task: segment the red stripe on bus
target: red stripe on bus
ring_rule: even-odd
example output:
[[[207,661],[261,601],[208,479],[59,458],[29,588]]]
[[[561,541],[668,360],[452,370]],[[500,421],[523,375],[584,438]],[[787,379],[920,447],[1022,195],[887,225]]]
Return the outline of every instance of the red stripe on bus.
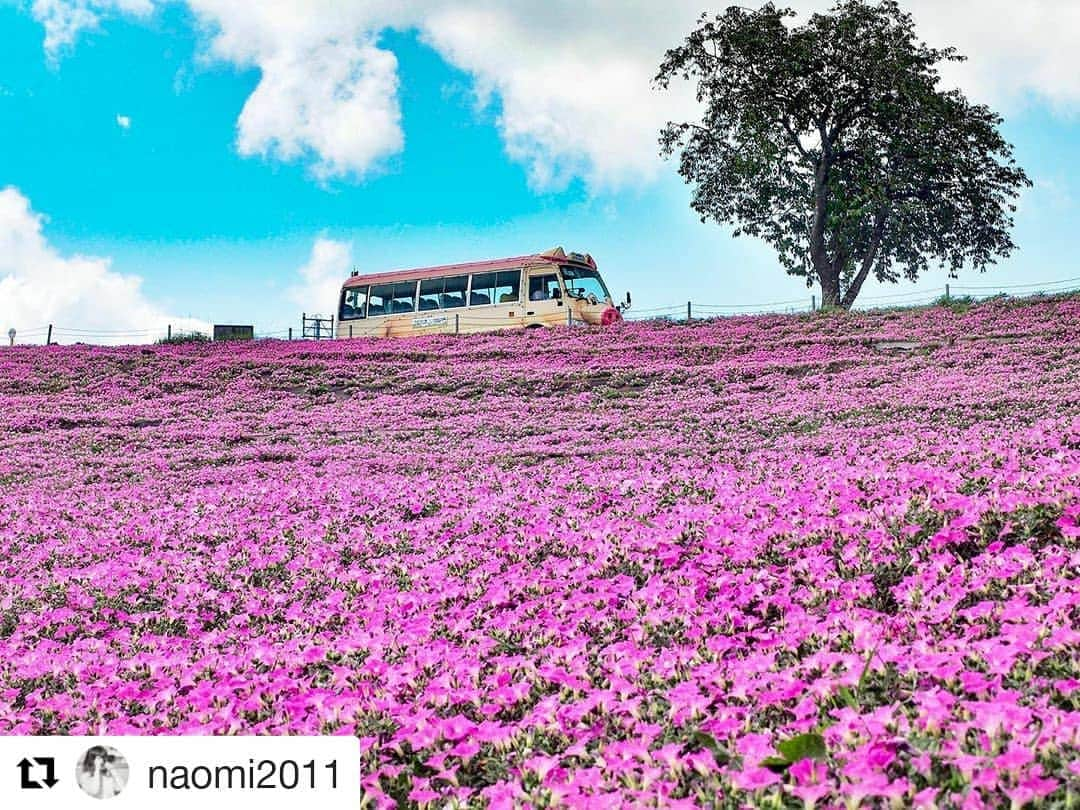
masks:
[[[450,275],[460,271],[462,274],[469,273],[515,269],[531,264],[545,264],[554,263],[587,266],[582,262],[567,258],[547,256],[540,254],[528,255],[501,259],[392,271],[354,276],[347,279],[343,286],[347,288],[385,282],[422,279]]]

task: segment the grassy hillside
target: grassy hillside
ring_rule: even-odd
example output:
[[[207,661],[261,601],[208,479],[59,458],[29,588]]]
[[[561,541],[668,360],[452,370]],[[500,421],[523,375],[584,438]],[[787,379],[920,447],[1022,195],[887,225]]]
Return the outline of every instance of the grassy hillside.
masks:
[[[367,799],[376,804],[668,806],[856,806],[860,801],[922,806],[1067,805],[1080,795],[1080,300],[861,314],[735,318],[721,321],[391,341],[272,342],[115,348],[17,347],[0,353],[0,733],[344,733],[360,737]]]

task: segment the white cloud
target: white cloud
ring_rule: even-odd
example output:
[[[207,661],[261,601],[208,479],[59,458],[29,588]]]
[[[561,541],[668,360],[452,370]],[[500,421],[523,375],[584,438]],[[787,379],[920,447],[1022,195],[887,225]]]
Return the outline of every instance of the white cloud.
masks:
[[[1031,100],[1041,101],[1063,111],[1080,106],[1080,53],[1075,44],[1080,37],[1080,5],[1074,0],[1027,0],[1019,4],[1013,0],[908,0],[900,4],[913,15],[919,37],[934,47],[955,46],[968,60],[963,63],[943,66],[943,78],[948,85],[960,87],[974,99],[1005,111],[1015,110]],[[791,5],[804,12],[825,10],[827,4],[810,0],[792,0]]]
[[[385,28],[416,31],[449,62],[472,75],[479,100],[496,100],[500,109],[498,124],[509,155],[527,166],[537,187],[557,186],[579,176],[596,189],[649,180],[658,171],[657,132],[665,121],[693,110],[686,86],[673,95],[653,91],[650,81],[665,50],[681,41],[702,9],[701,0],[547,0],[261,0],[257,4],[230,0],[187,0],[207,32],[212,57],[238,66],[258,68],[263,75],[236,122],[239,152],[311,163],[317,177],[361,176],[403,148],[396,57],[376,43]],[[934,45],[955,44],[970,60],[947,70],[946,77],[980,99],[1009,112],[1033,97],[1067,111],[1080,106],[1080,3],[1070,0],[953,0],[910,0],[920,35]],[[54,54],[107,11],[146,14],[158,0],[34,0],[34,14],[45,24],[47,53]],[[812,0],[793,0],[801,11],[825,9],[829,4]]]
[[[677,0],[662,7],[644,2],[630,8],[624,0],[600,0],[584,5],[573,0],[558,0],[540,5],[524,0],[509,2],[475,2],[466,7],[449,3],[427,15],[420,26],[424,36],[448,61],[474,75],[481,98],[496,96],[501,105],[499,124],[509,155],[527,165],[533,185],[542,188],[562,186],[571,176],[585,177],[592,186],[603,188],[652,178],[659,167],[657,131],[664,122],[694,110],[688,87],[666,95],[653,90],[650,84],[664,51],[689,30],[699,10],[698,4]]]
[[[397,60],[393,53],[376,47],[376,33],[396,19],[378,11],[378,3],[341,4],[324,0],[302,3],[274,0],[256,4],[236,3],[229,0],[190,0],[190,4],[211,36],[211,55],[237,65],[258,67],[262,75],[258,85],[245,104],[237,122],[237,146],[240,154],[270,156],[285,160],[312,159],[316,177],[361,176],[403,148],[398,91]]]
[[[308,262],[297,271],[301,281],[286,291],[287,298],[303,311],[311,314],[330,315],[335,312],[342,281],[347,276],[353,265],[351,244],[320,236],[315,242]]]
[[[0,328],[5,338],[8,328],[15,328],[21,333],[49,324],[55,325],[54,340],[61,342],[127,343],[150,342],[157,335],[136,333],[162,331],[171,323],[173,330],[208,330],[208,325],[200,321],[171,315],[147,299],[141,289],[141,278],[112,271],[109,259],[76,255],[65,256],[49,244],[42,231],[43,217],[32,210],[29,200],[13,186],[0,190]]]
[[[454,2],[450,0],[359,0],[347,4],[330,0],[268,0],[255,4],[221,0],[188,0],[209,38],[211,57],[242,67],[258,67],[262,77],[237,120],[237,150],[242,154],[311,162],[317,178],[361,176],[403,149],[397,59],[376,41],[385,28],[416,29],[447,61],[473,75],[479,97],[501,103],[498,124],[510,156],[526,164],[535,187],[560,186],[574,176],[584,176],[593,186],[606,187],[653,177],[658,169],[657,129],[668,117],[688,109],[689,92],[673,95],[654,92],[649,85],[663,51],[688,29],[699,11],[695,2],[676,0],[674,9],[642,3],[635,9],[620,0],[601,0],[585,6],[571,0],[559,0],[539,6],[526,0]]]
[[[32,11],[35,18],[43,24],[45,31],[44,48],[50,60],[55,61],[64,50],[74,44],[82,30],[96,29],[102,17],[119,13],[142,16],[152,13],[155,0],[33,0]]]
[[[131,124],[131,120],[129,116],[121,115],[119,113],[116,117],[116,122],[119,127],[124,130],[130,129]]]
[[[704,7],[699,0],[590,0],[553,0],[540,4],[526,0],[473,0],[430,5],[417,24],[424,36],[449,62],[472,73],[482,94],[492,91],[502,103],[501,129],[510,154],[528,165],[536,185],[557,184],[568,175],[582,176],[596,188],[651,178],[657,169],[657,131],[667,120],[693,114],[689,96],[671,96],[652,91],[651,80],[666,49],[681,43]],[[946,82],[958,85],[976,99],[1010,113],[1034,98],[1064,110],[1080,108],[1080,4],[1073,0],[1030,0],[1019,5],[1012,0],[912,0],[904,4],[913,14],[920,35],[934,46],[956,45],[969,61],[945,70]],[[791,3],[803,12],[827,9],[832,3],[796,0]]]
[[[954,45],[969,58],[967,62],[949,68],[943,72],[947,79],[966,90],[975,99],[1006,110],[1014,109],[1033,97],[1063,110],[1080,106],[1080,50],[1075,46],[1080,37],[1080,5],[1074,0],[1030,0],[1020,3],[1009,0],[965,0],[961,2],[943,3],[936,0],[919,0],[910,5],[921,36],[934,46]]]
[[[272,155],[289,161],[300,157],[309,151],[316,156],[315,171],[321,177],[361,175],[383,158],[401,151],[403,142],[397,98],[396,58],[390,52],[377,49],[371,42],[321,43],[304,50],[276,53],[262,60],[263,78],[245,104],[238,121],[238,149],[242,155]]]

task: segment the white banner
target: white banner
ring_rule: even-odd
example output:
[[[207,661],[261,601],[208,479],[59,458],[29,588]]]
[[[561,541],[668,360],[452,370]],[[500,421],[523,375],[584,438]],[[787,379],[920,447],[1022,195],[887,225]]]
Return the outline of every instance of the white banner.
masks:
[[[67,810],[92,807],[101,810],[155,810],[161,808],[219,810],[317,807],[321,810],[356,810],[360,802],[360,750],[357,738],[344,736],[304,737],[205,736],[101,737],[42,736],[38,737],[0,737],[0,808],[23,810]]]
[[[424,328],[445,325],[449,322],[446,315],[437,316],[425,316],[417,317],[412,319],[412,324],[414,328]]]

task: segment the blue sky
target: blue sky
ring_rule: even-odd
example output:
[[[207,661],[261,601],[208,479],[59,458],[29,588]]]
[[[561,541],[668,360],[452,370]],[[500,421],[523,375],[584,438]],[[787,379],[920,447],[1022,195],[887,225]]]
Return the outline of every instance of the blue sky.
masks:
[[[638,308],[686,302],[744,305],[811,297],[803,282],[783,275],[765,246],[696,220],[675,169],[655,156],[655,131],[679,101],[660,98],[647,84],[656,60],[691,10],[650,39],[651,33],[596,30],[582,49],[517,60],[503,72],[497,52],[519,34],[567,21],[530,18],[514,3],[486,5],[498,37],[462,34],[452,15],[471,12],[448,3],[436,18],[335,20],[331,3],[327,30],[346,30],[367,49],[339,53],[320,41],[322,29],[302,32],[290,17],[253,22],[223,0],[155,4],[155,0],[80,0],[95,20],[82,30],[36,5],[0,2],[0,189],[8,188],[7,240],[34,230],[34,246],[0,259],[0,292],[18,288],[0,314],[24,332],[49,320],[73,329],[150,330],[169,320],[252,322],[263,332],[296,325],[300,310],[329,310],[328,292],[354,266],[370,271],[532,252],[557,244],[594,254],[614,291],[633,290]],[[1023,198],[1015,235],[1022,251],[985,276],[968,275],[954,284],[1007,285],[1080,277],[1072,253],[1080,180],[1074,157],[1080,142],[1076,87],[1047,80],[1046,54],[1034,68],[996,42],[966,81],[1006,113],[1005,132],[1037,186]],[[310,95],[322,58],[354,65],[326,96]],[[914,285],[866,289],[867,297],[941,288],[947,279],[939,272]],[[342,83],[369,81],[356,95],[364,106],[339,107]],[[564,70],[566,52],[582,59],[580,83]],[[312,251],[319,240],[335,247],[317,261]],[[1012,86],[1005,88],[993,76],[1011,67]],[[1026,84],[1014,80],[1025,69],[1035,77]]]

